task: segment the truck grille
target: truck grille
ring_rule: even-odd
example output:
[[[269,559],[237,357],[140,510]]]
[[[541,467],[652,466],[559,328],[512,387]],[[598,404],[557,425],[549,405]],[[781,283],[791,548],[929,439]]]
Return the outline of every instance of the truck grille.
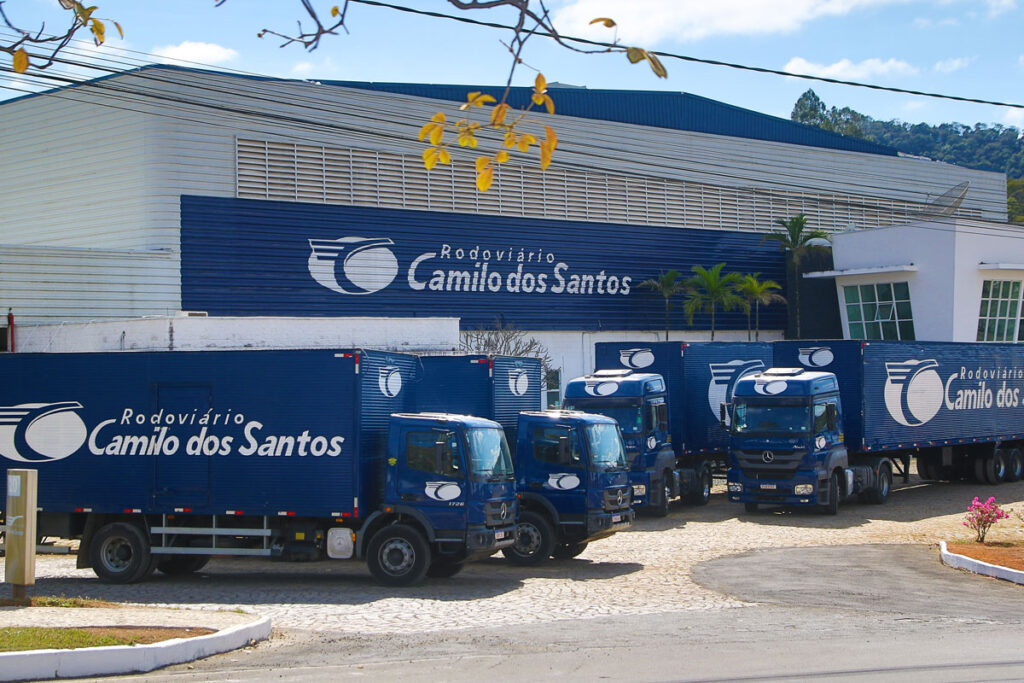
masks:
[[[488,501],[485,506],[486,519],[485,524],[488,527],[501,527],[510,525],[514,523],[518,515],[517,504],[515,501]],[[502,511],[504,506],[504,515]]]
[[[806,452],[804,449],[791,450],[781,449],[764,449],[753,451],[737,450],[733,451],[733,455],[746,476],[775,478],[781,475],[791,474],[797,470]]]
[[[603,506],[606,511],[614,511],[627,509],[631,506],[632,492],[631,486],[613,489],[606,489],[603,494]]]

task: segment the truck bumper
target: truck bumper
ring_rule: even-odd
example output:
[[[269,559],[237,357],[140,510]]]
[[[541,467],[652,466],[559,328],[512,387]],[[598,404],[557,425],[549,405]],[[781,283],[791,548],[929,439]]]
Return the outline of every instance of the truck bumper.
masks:
[[[818,505],[819,485],[822,475],[813,470],[798,470],[790,477],[775,479],[763,477],[756,478],[745,475],[739,468],[730,468],[727,473],[728,501],[739,503],[753,503],[769,505],[784,505],[801,506]]]
[[[466,544],[467,560],[479,559],[490,555],[499,550],[513,545],[515,541],[515,525],[498,528],[489,528],[482,525],[471,525],[467,531],[467,540]]]
[[[588,542],[609,536],[619,531],[629,528],[635,519],[635,511],[631,508],[614,512],[596,511],[589,512],[587,516],[586,528],[587,536],[579,541]]]

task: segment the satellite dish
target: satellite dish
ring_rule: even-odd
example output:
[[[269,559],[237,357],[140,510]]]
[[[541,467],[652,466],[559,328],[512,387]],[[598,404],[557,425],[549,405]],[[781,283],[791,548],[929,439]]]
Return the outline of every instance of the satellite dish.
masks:
[[[970,186],[970,181],[965,181],[953,187],[926,204],[920,213],[926,216],[952,216],[960,206],[967,193]]]

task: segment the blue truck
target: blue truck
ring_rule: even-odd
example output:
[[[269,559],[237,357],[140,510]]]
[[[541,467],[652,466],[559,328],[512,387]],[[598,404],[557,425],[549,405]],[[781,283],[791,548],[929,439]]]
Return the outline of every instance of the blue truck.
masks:
[[[827,341],[776,342],[774,368],[740,379],[722,418],[731,417],[730,465],[727,478],[729,500],[743,504],[751,513],[761,504],[815,506],[835,515],[840,501],[856,494],[862,501],[883,504],[890,494],[894,473],[909,479],[911,459],[916,459],[918,473],[924,481],[972,478],[989,484],[1020,480],[1024,466],[1024,391],[1024,349],[1014,345],[993,344]]]
[[[364,559],[378,583],[407,586],[427,576],[452,576],[468,561],[490,555],[514,543],[517,505],[511,458],[502,428],[493,421],[476,417],[415,413],[411,389],[418,379],[419,361],[412,355],[355,350],[0,354],[0,462],[3,468],[30,467],[38,470],[39,529],[42,534],[81,539],[77,566],[92,568],[102,581],[134,583],[156,571],[180,575],[201,569],[211,556],[259,556],[282,560]]]
[[[589,543],[630,527],[634,519],[623,437],[615,421],[605,416],[565,410],[540,411],[541,391],[541,362],[535,358],[477,355],[427,356],[421,358],[423,381],[416,388],[417,406],[457,413],[464,412],[490,418],[502,425],[512,448],[520,510],[515,544],[502,550],[510,562],[520,565],[537,565],[553,557],[564,560],[581,554]]]
[[[626,444],[635,504],[660,516],[668,515],[671,500],[677,496],[690,504],[701,505],[708,503],[715,472],[724,474],[729,442],[728,430],[719,423],[720,404],[728,402],[739,378],[772,366],[772,349],[769,343],[697,342],[602,342],[595,345],[595,372],[566,383],[564,405],[570,408],[607,415],[619,421]]]

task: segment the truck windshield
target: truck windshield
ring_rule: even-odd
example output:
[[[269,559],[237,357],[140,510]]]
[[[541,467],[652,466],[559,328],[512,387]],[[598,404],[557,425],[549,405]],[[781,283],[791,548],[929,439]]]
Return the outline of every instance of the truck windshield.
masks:
[[[781,405],[777,404],[765,405],[737,403],[734,410],[732,430],[735,434],[753,435],[757,434],[774,435],[804,434],[809,433],[810,425],[810,414],[809,407],[805,405]]]
[[[571,404],[567,403],[565,408],[599,414],[614,419],[624,433],[632,434],[641,433],[643,429],[643,419],[642,408],[639,403],[622,403],[610,404],[604,401],[592,402],[588,400],[576,400]]]
[[[468,430],[467,435],[469,445],[470,463],[470,473],[476,478],[487,480],[509,480],[513,478],[513,468],[510,453],[504,433],[501,429],[489,428],[474,428]]]
[[[605,423],[588,425],[585,429],[592,468],[600,470],[625,469],[626,465],[625,449],[619,430],[616,425]]]

